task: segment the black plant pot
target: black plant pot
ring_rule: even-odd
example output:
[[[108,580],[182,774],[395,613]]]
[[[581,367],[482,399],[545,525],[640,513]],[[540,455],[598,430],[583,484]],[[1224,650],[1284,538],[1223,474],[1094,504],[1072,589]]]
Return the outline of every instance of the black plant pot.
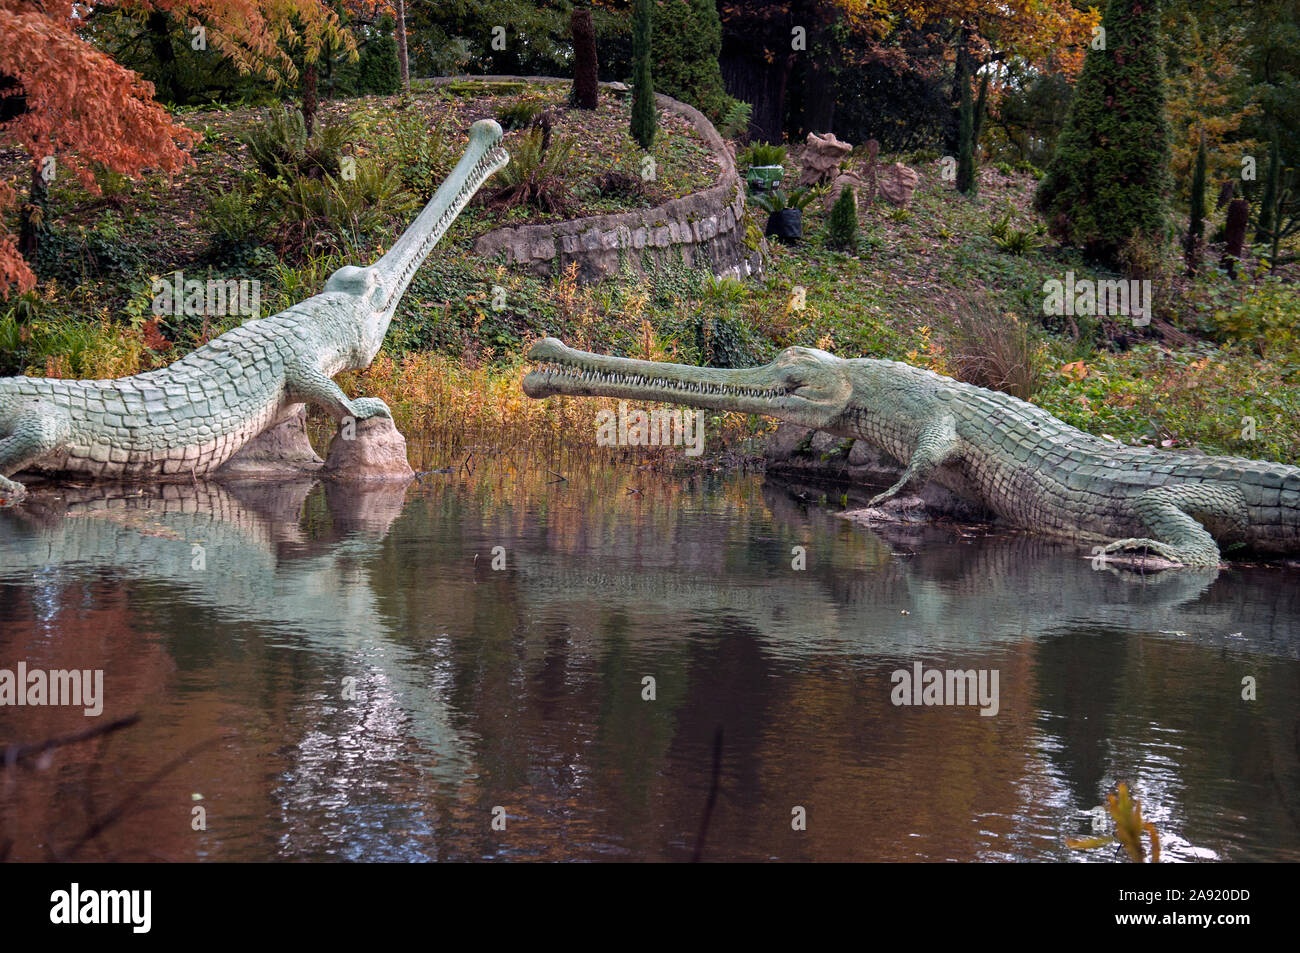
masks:
[[[775,237],[782,242],[792,243],[802,239],[802,209],[788,208],[770,213],[765,230],[765,236]]]

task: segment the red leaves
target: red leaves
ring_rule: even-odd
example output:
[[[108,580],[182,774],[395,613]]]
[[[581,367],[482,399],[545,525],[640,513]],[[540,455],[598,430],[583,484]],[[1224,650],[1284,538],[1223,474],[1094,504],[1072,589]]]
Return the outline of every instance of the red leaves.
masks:
[[[7,137],[21,145],[38,167],[47,156],[56,156],[56,175],[73,174],[94,194],[93,165],[133,177],[146,168],[172,174],[189,162],[188,150],[199,138],[197,133],[174,124],[165,109],[153,100],[154,86],[82,39],[74,30],[82,25],[72,0],[48,0],[38,7],[24,0],[0,0],[0,73],[16,78],[27,96],[27,110],[4,128]],[[297,78],[291,57],[281,45],[304,47],[309,61],[326,41],[354,48],[352,37],[322,0],[124,0],[124,8],[163,11],[184,22],[203,23],[208,41],[244,72],[257,72],[283,82]],[[35,279],[0,216],[0,296],[34,287]],[[0,214],[18,199],[12,187],[0,182]]]

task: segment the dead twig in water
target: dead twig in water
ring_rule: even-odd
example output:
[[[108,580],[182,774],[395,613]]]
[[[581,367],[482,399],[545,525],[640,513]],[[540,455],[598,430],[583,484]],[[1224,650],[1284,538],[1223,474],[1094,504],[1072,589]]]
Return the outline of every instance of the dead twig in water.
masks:
[[[723,729],[720,725],[715,732],[713,751],[712,775],[709,793],[706,804],[692,859],[693,864],[700,862],[707,836],[711,815],[715,805],[720,786],[720,770],[723,742]]]
[[[18,763],[59,747],[77,743],[115,732],[135,724],[141,719],[138,713],[71,735],[50,739],[36,744],[24,745],[11,745],[5,748],[0,759],[0,768],[8,768]]]
[[[133,787],[130,792],[111,809],[92,822],[71,846],[57,860],[70,860],[79,850],[126,816],[140,798],[165,777],[204,749],[211,747],[223,739],[219,737],[212,737],[193,746],[165,764],[157,771]]]

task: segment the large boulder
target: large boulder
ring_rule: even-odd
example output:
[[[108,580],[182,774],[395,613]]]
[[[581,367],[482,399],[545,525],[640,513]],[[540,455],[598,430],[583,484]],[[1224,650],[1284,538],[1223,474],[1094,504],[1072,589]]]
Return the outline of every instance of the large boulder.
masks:
[[[841,193],[846,186],[854,189],[859,206],[869,203],[873,197],[870,182],[857,172],[840,172],[835,178],[824,200],[825,208],[829,211],[839,198]]]
[[[894,163],[881,168],[878,177],[878,193],[896,207],[907,207],[911,202],[913,194],[919,182],[919,174],[902,163]]]
[[[217,470],[215,476],[220,479],[231,478],[235,479],[277,477],[285,475],[311,473],[320,469],[324,463],[315,452],[307,438],[305,405],[299,404],[281,423],[265,431],[250,441]]]
[[[849,157],[853,147],[830,133],[820,136],[814,133],[808,133],[806,146],[801,158],[802,172],[798,185],[810,186],[833,180],[838,171],[840,163]]]
[[[390,481],[410,481],[415,475],[407,459],[406,442],[389,417],[373,417],[343,426],[331,441],[323,472],[327,478],[347,482]]]

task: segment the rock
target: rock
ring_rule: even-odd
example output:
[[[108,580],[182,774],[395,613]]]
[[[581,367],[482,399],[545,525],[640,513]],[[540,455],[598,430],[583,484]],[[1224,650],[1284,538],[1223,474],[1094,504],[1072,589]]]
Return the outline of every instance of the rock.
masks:
[[[813,432],[793,424],[783,423],[767,439],[763,452],[768,476],[786,483],[811,486],[828,486],[847,493],[848,498],[860,507],[870,497],[893,484],[903,470],[903,466],[887,454],[861,440],[855,441],[847,454],[837,451],[843,446],[843,439],[821,431]],[[930,517],[944,516],[966,522],[984,522],[993,518],[982,505],[965,500],[933,480],[896,502],[890,501],[863,514],[860,520],[879,519],[909,522],[918,520],[918,509],[924,509]],[[856,509],[845,516],[853,520],[860,511]]]
[[[808,446],[808,453],[814,459],[820,461],[822,456],[833,453],[842,443],[842,439],[823,431],[817,431],[813,433],[811,441]]]
[[[902,163],[894,163],[881,169],[878,179],[878,193],[896,207],[906,207],[911,203],[912,197],[919,180],[919,174]]]
[[[217,478],[252,478],[281,476],[286,474],[309,473],[319,470],[324,464],[310,444],[305,429],[306,407],[300,404],[288,418],[254,438],[213,474]]]
[[[858,467],[871,465],[884,467],[881,451],[862,440],[856,440],[853,445],[848,456],[847,464]]]
[[[392,420],[386,417],[373,417],[354,423],[355,433],[346,427],[340,429],[331,442],[323,472],[328,478],[349,482],[412,480],[415,474],[407,459],[405,439],[396,428]]]
[[[838,199],[843,189],[847,186],[854,188],[859,207],[869,202],[871,198],[870,183],[856,172],[840,172],[835,178],[827,195],[824,200],[824,206],[828,211]]]
[[[825,181],[829,181],[836,175],[839,165],[851,154],[852,145],[836,138],[832,132],[821,136],[810,132],[807,137],[807,144],[801,158],[803,170],[798,184],[802,186],[815,185]]]
[[[763,453],[764,458],[770,463],[781,462],[791,459],[808,438],[809,429],[785,422],[781,422],[775,431],[766,438]]]

